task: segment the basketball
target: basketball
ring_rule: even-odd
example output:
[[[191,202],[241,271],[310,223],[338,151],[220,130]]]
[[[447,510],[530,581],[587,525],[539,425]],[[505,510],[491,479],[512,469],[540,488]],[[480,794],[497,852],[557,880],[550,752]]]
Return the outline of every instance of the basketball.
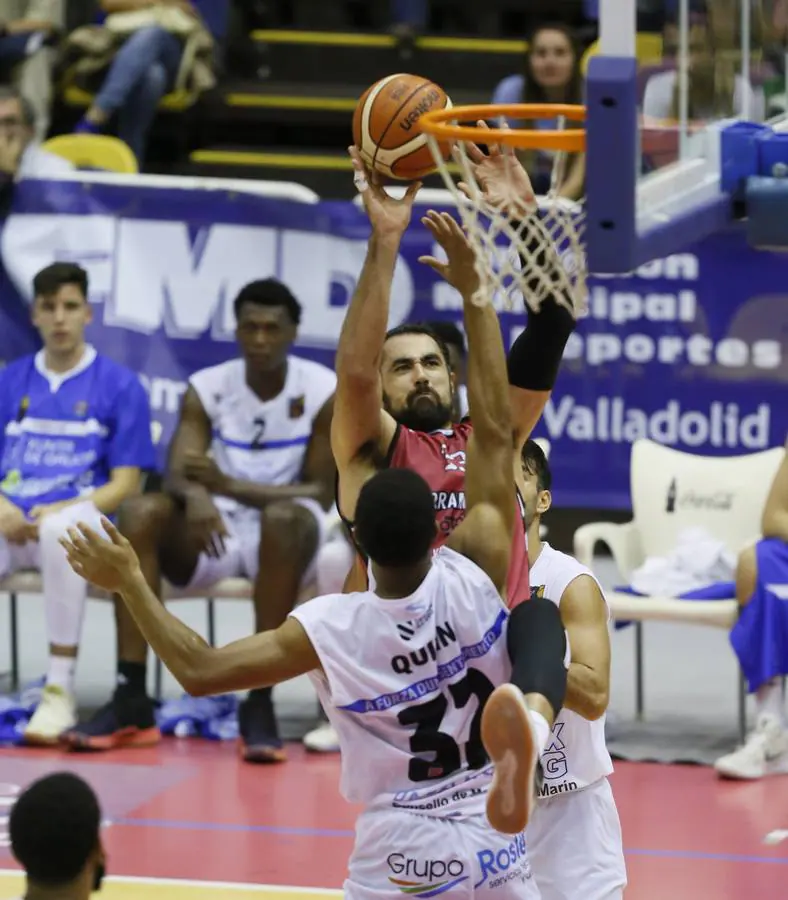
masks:
[[[363,160],[373,170],[395,179],[410,181],[419,179],[436,171],[436,164],[425,135],[420,131],[419,120],[427,111],[451,107],[451,101],[443,89],[428,79],[410,74],[393,74],[374,83],[360,98],[353,115],[353,138]],[[444,158],[448,158],[450,151],[449,145],[441,143]]]

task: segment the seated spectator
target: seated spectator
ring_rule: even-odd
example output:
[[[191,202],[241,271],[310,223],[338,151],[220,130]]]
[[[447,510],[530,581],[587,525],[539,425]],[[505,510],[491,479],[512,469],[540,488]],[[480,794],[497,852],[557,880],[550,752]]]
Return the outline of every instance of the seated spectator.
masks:
[[[737,73],[735,59],[715,49],[713,32],[703,25],[697,24],[691,27],[689,38],[688,120],[697,125],[744,114],[745,103],[748,107],[747,119],[751,121],[763,121],[765,114],[765,101],[762,89],[756,90]],[[643,98],[642,111],[647,124],[652,120],[676,123],[680,118],[680,83],[677,69],[671,69],[651,76],[647,81]]]
[[[92,893],[101,889],[106,869],[106,858],[100,835],[101,811],[98,799],[90,786],[79,776],[66,772],[58,772],[40,778],[25,789],[14,804],[9,817],[9,834],[12,854],[26,874],[25,900],[88,900]]]
[[[716,761],[715,768],[722,777],[750,780],[777,774],[788,774],[788,732],[784,707],[783,688],[784,676],[788,675],[788,541],[788,440],[785,456],[770,489],[762,517],[762,539],[740,553],[736,573],[736,596],[741,609],[739,619],[731,633],[731,642],[747,681],[750,692],[755,694],[756,726],[742,747]]]
[[[330,368],[291,355],[302,308],[284,284],[269,278],[245,285],[234,302],[241,358],[197,372],[191,377],[171,447],[164,492],[138,497],[123,506],[119,526],[139,556],[148,584],[161,597],[161,577],[178,586],[203,589],[227,577],[248,577],[254,581],[255,630],[262,632],[280,626],[298,601],[300,589],[312,575],[314,558],[324,538],[335,485],[335,467],[329,441],[336,376]],[[155,723],[153,702],[146,695],[147,644],[121,599],[115,603],[118,632],[118,682],[112,700],[89,721],[70,732],[66,741],[75,748],[106,749],[155,743],[161,738]],[[252,691],[239,708],[239,725],[243,757],[250,762],[284,761],[270,688]]]
[[[524,75],[511,75],[498,84],[492,98],[492,104],[548,103],[583,104],[583,82],[580,70],[580,54],[571,31],[563,24],[539,25],[529,38],[529,48],[526,54]],[[527,171],[537,194],[546,194],[549,188],[554,156],[550,151],[518,151],[518,155]],[[558,195],[571,199],[577,199],[583,195],[585,174],[585,158],[583,154],[573,154],[568,158],[563,183],[559,186]],[[531,122],[510,123],[520,128],[553,129],[558,127],[556,120],[544,119]]]
[[[0,218],[6,214],[12,198],[14,183],[20,179],[33,178],[43,179],[73,172],[75,168],[72,163],[43,149],[34,138],[35,113],[31,103],[13,87],[0,84]]]
[[[101,355],[85,341],[85,329],[91,318],[86,272],[71,263],[55,263],[40,271],[34,278],[33,320],[42,338],[43,350],[9,364],[0,374],[0,576],[29,567],[41,569],[50,657],[42,698],[23,735],[27,743],[52,744],[76,722],[73,684],[88,583],[73,573],[58,542],[69,526],[86,517],[99,524],[101,514],[113,515],[122,501],[141,490],[141,473],[154,465],[148,397],[136,374]]]
[[[117,116],[117,134],[132,150],[142,167],[150,129],[161,99],[176,88],[188,88],[198,93],[214,86],[213,63],[214,41],[200,14],[201,5],[208,7],[217,0],[173,0],[168,4],[153,5],[145,0],[101,0],[101,27],[87,26],[72,33],[67,42],[71,51],[83,54],[69,71],[69,77],[79,81],[106,69],[106,73],[90,107],[74,129],[78,133],[99,133],[108,128],[113,118]],[[138,19],[150,23],[138,25]]]
[[[0,23],[0,82],[15,84],[28,98],[34,111],[33,119],[36,137],[42,141],[48,133],[52,100],[52,72],[54,61],[54,52],[51,44],[64,24],[64,0],[5,0],[2,7],[3,19]]]

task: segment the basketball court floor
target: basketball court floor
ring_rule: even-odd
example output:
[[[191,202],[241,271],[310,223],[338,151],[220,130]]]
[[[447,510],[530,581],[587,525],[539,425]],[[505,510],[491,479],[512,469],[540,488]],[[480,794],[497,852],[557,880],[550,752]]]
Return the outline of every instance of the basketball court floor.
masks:
[[[47,772],[66,768],[87,777],[100,795],[106,820],[104,834],[111,876],[101,896],[147,900],[211,900],[225,897],[303,900],[339,894],[351,848],[355,810],[338,796],[338,758],[308,755],[294,743],[289,763],[271,768],[241,764],[232,745],[172,738],[157,748],[119,752],[104,756],[76,756],[55,751],[2,750],[0,764],[7,811],[11,785],[24,785]],[[708,767],[619,762],[613,781],[623,826],[630,883],[627,900],[735,900],[745,897],[774,900],[784,897],[788,874],[788,843],[766,843],[765,836],[781,826],[775,815],[788,809],[788,777],[749,784],[721,784]],[[6,810],[0,816],[0,898],[19,898],[22,885],[7,847]]]
[[[0,749],[0,899],[21,897],[23,883],[8,849],[7,818],[14,795],[34,779],[54,770],[70,769],[85,777],[99,793],[106,820],[104,834],[110,876],[101,895],[111,900],[208,900],[231,898],[307,900],[341,894],[356,812],[338,794],[339,759],[306,754],[298,744],[292,745],[288,764],[260,768],[241,763],[232,745],[189,739],[167,739],[160,747],[90,757],[27,749]],[[612,780],[622,822],[629,879],[626,900],[781,900],[788,896],[788,775],[751,783],[721,783],[709,766],[619,762]],[[652,644],[647,655],[648,719],[682,714],[704,734],[719,723],[734,723],[735,666],[725,634],[653,624],[646,642],[662,634],[661,654]],[[112,652],[82,653],[77,690],[84,702],[102,703],[114,678]],[[633,5],[626,0],[605,0],[601,5],[603,54],[621,55],[621,37],[635,29]],[[627,635],[614,636],[612,707],[626,718],[631,711],[633,674]],[[659,179],[653,182],[658,224],[704,198],[689,190],[680,165],[674,181]],[[45,649],[41,636],[41,614],[26,606],[21,617],[24,679],[36,677],[45,669]],[[109,610],[94,603],[87,619],[83,647],[108,648],[115,645]],[[231,609],[222,608],[220,644],[250,632],[252,610],[244,603],[244,620],[234,621]],[[620,266],[596,268],[609,273],[634,268],[612,242],[608,229],[603,244]],[[588,166],[587,180],[598,182],[619,170],[602,152],[598,179]],[[677,227],[675,250],[698,237]],[[696,163],[677,136],[677,154],[692,167]],[[434,892],[426,885],[403,892],[416,897],[430,897]],[[198,628],[197,619],[179,605],[178,614]],[[165,695],[178,696],[171,682],[165,678]],[[706,181],[693,175],[691,186],[705,189]],[[435,847],[429,851],[439,858],[452,849]],[[626,200],[627,191],[601,191],[615,197]],[[635,155],[633,146],[623,143],[620,153]],[[596,219],[619,221],[607,210]],[[617,228],[624,242],[633,229]],[[707,168],[720,165],[712,153]],[[314,696],[307,701],[314,715]]]

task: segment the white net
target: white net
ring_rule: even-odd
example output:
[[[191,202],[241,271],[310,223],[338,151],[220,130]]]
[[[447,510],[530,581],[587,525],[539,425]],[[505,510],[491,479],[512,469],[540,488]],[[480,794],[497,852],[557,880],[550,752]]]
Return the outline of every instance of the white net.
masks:
[[[487,155],[472,143],[460,143],[454,146],[452,156],[460,171],[461,181],[455,182],[438,139],[428,134],[429,145],[445,185],[454,197],[463,227],[474,249],[481,286],[477,303],[493,302],[497,308],[515,310],[525,303],[536,312],[546,298],[551,296],[571,310],[576,317],[585,312],[587,270],[584,244],[585,212],[583,203],[564,199],[559,192],[567,170],[567,153],[557,151],[553,157],[550,188],[545,196],[536,197],[523,168],[511,147],[489,146]]]

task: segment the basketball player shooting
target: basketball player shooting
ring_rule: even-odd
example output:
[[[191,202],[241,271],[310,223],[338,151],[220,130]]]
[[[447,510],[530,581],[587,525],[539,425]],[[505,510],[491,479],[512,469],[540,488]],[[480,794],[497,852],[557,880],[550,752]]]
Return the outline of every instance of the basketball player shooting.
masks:
[[[352,900],[400,897],[404,888],[451,890],[454,897],[538,898],[522,833],[534,804],[534,773],[545,720],[561,704],[566,684],[566,639],[557,609],[551,602],[522,604],[521,622],[530,640],[526,653],[512,666],[508,649],[510,617],[504,603],[514,515],[511,482],[511,422],[504,353],[499,331],[497,351],[489,359],[471,358],[468,399],[476,427],[467,442],[467,515],[436,555],[431,551],[437,533],[431,489],[419,475],[404,468],[378,472],[363,485],[357,498],[355,537],[371,562],[376,590],[324,596],[298,607],[278,629],[244,638],[222,648],[212,647],[160,604],[146,583],[132,546],[107,520],[108,541],[81,522],[62,542],[75,573],[122,597],[150,645],[188,693],[196,696],[268,686],[309,672],[341,740],[341,791],[349,802],[364,803],[343,894]],[[514,839],[493,830],[484,815],[486,801],[489,817]],[[472,370],[485,366],[485,379]]]
[[[419,184],[411,185],[402,199],[394,199],[383,190],[375,173],[366,168],[356,148],[350,148],[356,182],[372,227],[365,263],[341,331],[336,357],[337,387],[331,438],[339,473],[337,507],[352,535],[355,504],[362,484],[376,471],[387,466],[413,468],[427,480],[435,494],[438,547],[464,517],[464,456],[471,423],[452,423],[455,383],[444,345],[428,327],[406,324],[387,332],[391,287],[401,239],[409,224]],[[513,472],[519,472],[519,451],[539,419],[555,383],[563,351],[575,324],[571,311],[556,297],[543,301],[538,313],[529,310],[527,326],[509,350],[508,371],[513,418]],[[486,303],[470,325],[466,315],[478,286],[473,249],[449,214],[430,211],[421,220],[447,255],[446,263],[430,256],[420,258],[463,295],[470,354],[485,360],[500,341],[500,327],[493,307]],[[492,203],[503,209],[520,210],[534,198],[529,178],[514,156],[492,145],[487,155],[475,146],[469,150],[476,180]],[[524,525],[517,517],[507,599],[511,604],[529,595]],[[364,560],[360,558],[349,587],[365,583]]]

